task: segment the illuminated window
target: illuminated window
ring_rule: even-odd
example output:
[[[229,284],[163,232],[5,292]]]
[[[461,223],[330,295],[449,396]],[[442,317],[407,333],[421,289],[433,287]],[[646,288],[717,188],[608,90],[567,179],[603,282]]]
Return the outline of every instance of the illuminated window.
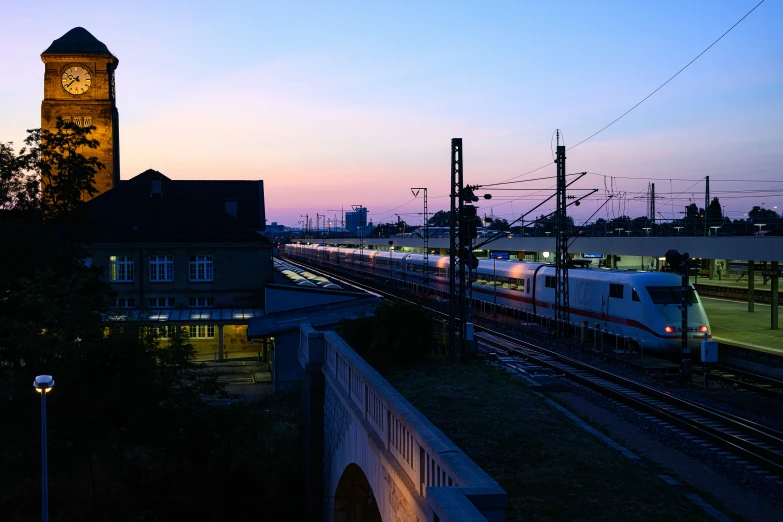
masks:
[[[164,326],[152,327],[152,331],[158,338],[165,339],[170,339],[174,335],[176,326]]]
[[[114,306],[117,308],[135,308],[135,298],[116,298]]]
[[[151,282],[170,282],[174,280],[174,256],[170,255],[154,255],[149,257],[149,276]]]
[[[132,256],[110,256],[110,281],[115,282],[130,282],[134,281],[134,264]]]
[[[190,325],[189,330],[189,334],[191,338],[202,339],[209,339],[215,337],[215,325]]]
[[[213,256],[190,256],[189,273],[191,281],[213,281]]]
[[[158,297],[154,298],[149,298],[149,308],[169,308],[173,307],[175,302],[173,297]]]
[[[189,297],[189,306],[192,307],[202,308],[205,307],[214,307],[214,297]]]

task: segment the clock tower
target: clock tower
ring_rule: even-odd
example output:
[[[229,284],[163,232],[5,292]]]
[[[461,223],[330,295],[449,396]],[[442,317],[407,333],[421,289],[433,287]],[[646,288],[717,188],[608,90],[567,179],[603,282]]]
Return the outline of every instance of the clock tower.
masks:
[[[119,185],[120,180],[118,111],[116,105],[115,76],[118,60],[105,45],[83,28],[76,27],[57,39],[40,55],[45,65],[44,94],[41,111],[41,129],[55,132],[57,117],[82,125],[96,127],[91,136],[100,142],[99,148],[90,150],[89,155],[95,155],[104,166],[95,176],[95,187],[99,194]]]

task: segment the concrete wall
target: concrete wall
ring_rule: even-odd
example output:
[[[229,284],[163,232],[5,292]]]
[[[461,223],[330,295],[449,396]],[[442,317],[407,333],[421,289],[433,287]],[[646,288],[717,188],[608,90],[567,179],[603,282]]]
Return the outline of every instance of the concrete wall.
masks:
[[[304,378],[304,374],[303,367],[299,361],[298,356],[299,339],[300,331],[295,329],[278,334],[275,338],[271,364],[272,378],[275,390],[290,389],[294,389],[301,385]]]
[[[323,503],[324,520],[333,521],[334,499],[341,476],[350,463],[359,464],[370,484],[383,521],[434,521],[436,513],[440,520],[504,520],[507,496],[497,483],[483,471],[357,354],[334,332],[318,333],[307,325],[302,325],[298,358],[308,373],[321,372],[323,376],[323,475],[322,492],[326,499]],[[305,387],[304,393],[313,399],[304,401],[307,406],[318,400],[319,389]],[[307,433],[318,421],[305,419]],[[311,462],[319,460],[310,455]],[[315,414],[310,406],[310,416]]]

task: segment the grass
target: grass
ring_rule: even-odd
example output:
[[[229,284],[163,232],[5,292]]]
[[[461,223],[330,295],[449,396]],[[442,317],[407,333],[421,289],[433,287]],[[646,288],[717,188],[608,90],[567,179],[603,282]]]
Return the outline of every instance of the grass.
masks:
[[[506,520],[598,521],[705,520],[707,515],[682,495],[645,470],[618,454],[545,403],[510,374],[478,362],[466,364],[443,362],[409,368],[384,371],[385,377],[414,405],[506,490],[509,500]]]

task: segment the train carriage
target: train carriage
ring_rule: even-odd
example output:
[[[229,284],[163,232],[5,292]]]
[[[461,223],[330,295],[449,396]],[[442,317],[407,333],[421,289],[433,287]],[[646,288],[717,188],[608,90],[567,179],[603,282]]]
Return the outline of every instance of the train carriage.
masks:
[[[569,300],[571,321],[597,326],[602,330],[628,337],[647,350],[676,351],[681,348],[681,315],[682,293],[680,276],[672,273],[590,268],[570,268],[569,273]],[[543,316],[554,317],[556,275],[554,265],[513,261],[481,260],[473,276],[472,293],[474,299],[497,304]],[[311,245],[298,245],[288,252],[305,260],[314,260],[356,269],[363,264],[365,271],[411,284],[422,285],[425,280],[424,268],[425,256],[421,254],[340,248]],[[688,319],[687,338],[691,349],[698,349],[699,343],[711,330],[699,296],[692,286],[687,293]],[[449,256],[429,255],[427,259],[429,288],[449,292]]]

